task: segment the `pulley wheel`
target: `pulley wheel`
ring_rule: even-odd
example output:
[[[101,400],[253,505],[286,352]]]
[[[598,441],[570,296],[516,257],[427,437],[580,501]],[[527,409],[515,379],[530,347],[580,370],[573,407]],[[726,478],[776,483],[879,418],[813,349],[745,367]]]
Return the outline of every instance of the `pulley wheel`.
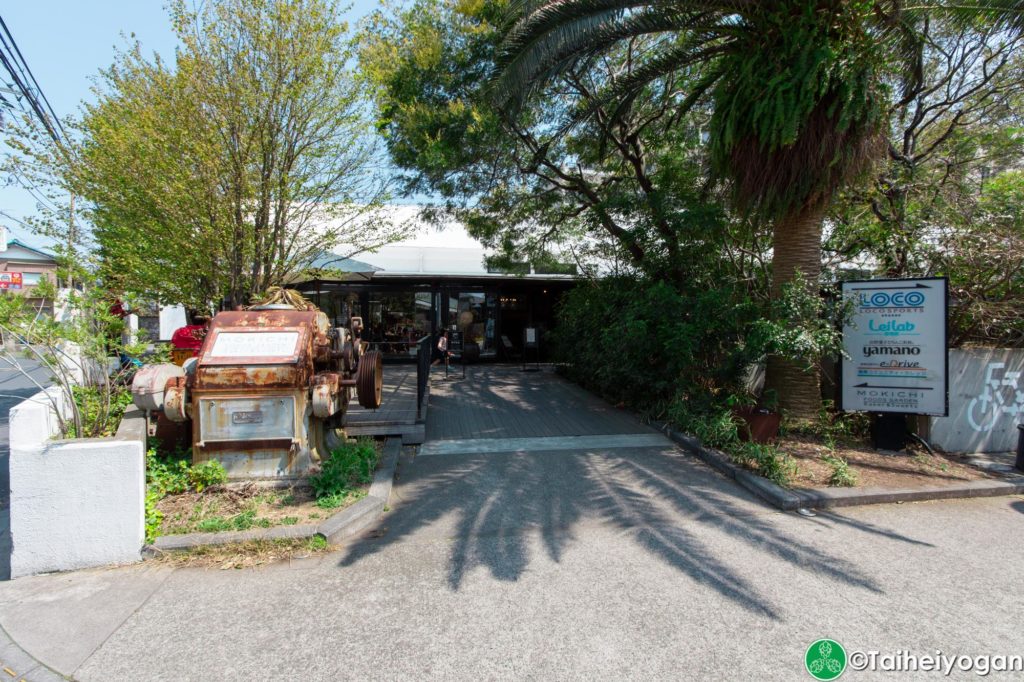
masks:
[[[382,388],[383,376],[382,355],[380,351],[367,351],[359,358],[356,381],[357,393],[359,404],[365,408],[376,409],[380,407],[382,402]]]
[[[323,420],[310,416],[308,427],[309,446],[313,461],[321,464],[330,456],[331,452],[337,449],[346,442],[346,435],[344,430],[330,427]]]

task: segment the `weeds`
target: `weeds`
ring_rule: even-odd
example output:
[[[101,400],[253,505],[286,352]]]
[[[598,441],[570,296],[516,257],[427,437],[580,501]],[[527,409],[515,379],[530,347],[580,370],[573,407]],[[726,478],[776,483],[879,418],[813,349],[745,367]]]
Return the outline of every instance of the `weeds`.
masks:
[[[735,445],[729,449],[729,453],[735,461],[749,468],[755,469],[760,475],[782,486],[788,486],[798,467],[791,457],[773,445],[744,442]]]
[[[330,546],[323,536],[316,535],[311,538],[291,539],[257,540],[221,545],[201,546],[178,552],[171,552],[160,556],[156,561],[177,566],[186,566],[219,568],[224,570],[249,568],[279,561],[305,558],[329,550]]]
[[[320,473],[309,477],[309,482],[318,500],[328,498],[337,503],[331,506],[339,506],[342,500],[358,486],[370,483],[379,460],[379,453],[373,441],[368,439],[362,439],[354,443],[348,443],[337,449],[323,462]]]
[[[837,456],[831,455],[823,455],[822,460],[831,467],[831,474],[829,478],[828,485],[835,487],[854,487],[857,483],[857,477],[856,472],[850,469],[847,460]]]
[[[192,466],[190,451],[178,451],[169,455],[159,453],[155,447],[151,447],[147,450],[146,463],[147,492],[145,498],[145,520],[146,542],[151,544],[158,536],[165,516],[156,506],[166,495],[183,493],[192,490],[199,492],[213,485],[222,484],[227,481],[227,473],[219,462],[212,460]]]

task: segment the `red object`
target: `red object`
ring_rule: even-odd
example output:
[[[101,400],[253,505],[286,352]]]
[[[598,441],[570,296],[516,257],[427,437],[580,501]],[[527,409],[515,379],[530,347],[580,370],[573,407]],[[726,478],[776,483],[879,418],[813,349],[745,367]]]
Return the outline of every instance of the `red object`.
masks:
[[[109,313],[118,317],[123,318],[127,317],[129,313],[125,309],[121,300],[118,299],[110,306]]]
[[[23,286],[23,274],[20,272],[7,272],[3,273],[0,273],[0,289],[9,289],[20,290]]]
[[[187,325],[176,330],[172,336],[171,343],[172,347],[182,349],[188,349],[198,351],[201,347],[206,335],[207,330],[205,325]]]

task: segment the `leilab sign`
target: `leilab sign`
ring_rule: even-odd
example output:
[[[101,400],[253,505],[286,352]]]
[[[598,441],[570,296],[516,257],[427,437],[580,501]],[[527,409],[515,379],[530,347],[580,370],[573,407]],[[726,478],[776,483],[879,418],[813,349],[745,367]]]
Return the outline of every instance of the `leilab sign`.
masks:
[[[885,412],[944,416],[948,415],[948,364],[947,341],[948,283],[947,278],[921,278],[914,279],[850,281],[841,284],[844,300],[852,300],[853,314],[843,330],[843,344],[848,358],[843,359],[841,373],[841,408],[848,411]]]

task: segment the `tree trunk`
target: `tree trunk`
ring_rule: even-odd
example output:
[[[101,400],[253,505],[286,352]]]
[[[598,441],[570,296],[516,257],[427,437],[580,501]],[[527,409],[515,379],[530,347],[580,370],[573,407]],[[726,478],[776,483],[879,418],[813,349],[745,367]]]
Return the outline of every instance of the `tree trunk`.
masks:
[[[825,204],[815,204],[795,211],[776,222],[773,237],[772,285],[771,292],[774,301],[782,295],[783,286],[794,279],[797,272],[801,272],[808,284],[818,290],[821,267],[821,244],[822,224],[825,212]],[[774,389],[777,394],[780,408],[786,412],[788,417],[800,420],[817,420],[821,405],[820,372],[816,363],[810,370],[802,363],[775,356],[769,356],[767,360],[766,388]]]

